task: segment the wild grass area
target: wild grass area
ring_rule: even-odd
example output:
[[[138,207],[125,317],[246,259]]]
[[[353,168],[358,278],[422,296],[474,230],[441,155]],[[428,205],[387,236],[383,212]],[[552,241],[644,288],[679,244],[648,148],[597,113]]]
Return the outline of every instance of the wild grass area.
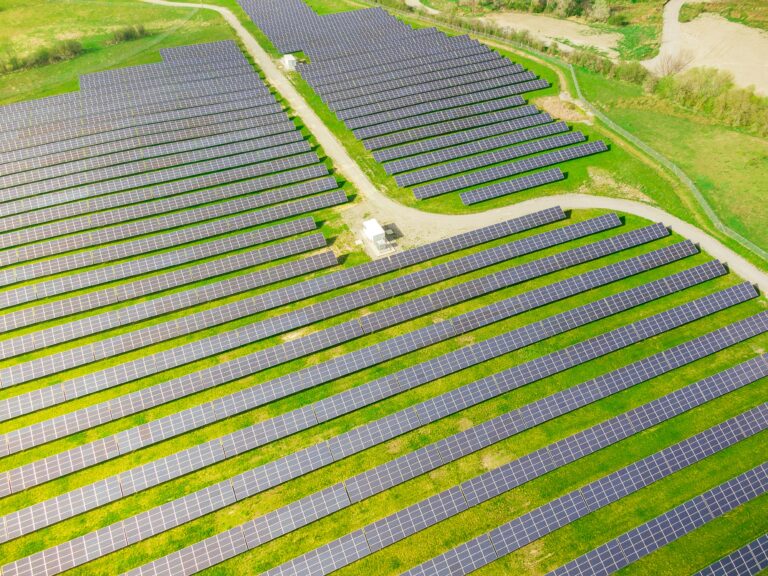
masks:
[[[13,57],[22,62],[46,51],[52,53],[65,43],[77,43],[81,49],[70,57],[44,65],[13,71],[0,75],[0,104],[42,97],[77,90],[79,75],[101,70],[160,61],[159,49],[179,45],[214,41],[235,38],[231,28],[217,15],[209,11],[175,11],[133,0],[6,0],[0,13],[0,62],[9,62]],[[144,35],[137,33],[140,27],[144,30]]]
[[[693,179],[726,224],[764,248],[768,248],[768,232],[765,225],[768,220],[768,207],[763,200],[764,196],[763,175],[768,167],[768,140],[736,129],[726,127],[682,108],[648,96],[639,87],[606,78],[580,69],[579,77],[585,97],[605,111],[608,116],[679,165]]]

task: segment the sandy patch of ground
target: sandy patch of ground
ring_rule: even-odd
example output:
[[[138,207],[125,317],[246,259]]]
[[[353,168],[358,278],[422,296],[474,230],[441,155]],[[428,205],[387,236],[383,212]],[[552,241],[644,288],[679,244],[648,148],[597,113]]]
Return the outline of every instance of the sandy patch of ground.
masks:
[[[736,84],[745,87],[754,85],[758,93],[768,96],[768,33],[742,24],[730,21],[716,14],[705,13],[688,23],[679,23],[679,11],[684,3],[692,0],[670,0],[665,7],[661,46],[659,56],[644,63],[651,71],[664,73],[665,62],[676,60],[685,64],[685,68],[698,67],[712,67],[732,73]]]
[[[538,98],[533,100],[533,104],[548,113],[555,118],[569,122],[577,122],[581,123],[592,124],[590,117],[574,103],[565,100],[561,97],[555,96],[549,96]]]
[[[410,7],[418,9],[423,11],[430,15],[434,15],[439,14],[439,11],[425,5],[419,0],[405,0],[405,4]]]
[[[682,36],[681,47],[684,52],[690,54],[692,58],[688,66],[693,67],[707,66],[732,72],[736,84],[746,87],[754,85],[757,92],[768,96],[768,33],[742,24],[730,21],[716,14],[704,13],[691,22],[681,25]]]
[[[596,48],[612,58],[618,58],[617,46],[622,37],[617,33],[600,32],[584,24],[568,20],[564,20],[541,14],[510,12],[502,12],[485,16],[481,19],[503,28],[511,28],[517,30],[526,30],[534,36],[544,41],[555,42],[564,50],[571,50],[570,46],[561,43],[560,40],[565,40],[575,45]]]

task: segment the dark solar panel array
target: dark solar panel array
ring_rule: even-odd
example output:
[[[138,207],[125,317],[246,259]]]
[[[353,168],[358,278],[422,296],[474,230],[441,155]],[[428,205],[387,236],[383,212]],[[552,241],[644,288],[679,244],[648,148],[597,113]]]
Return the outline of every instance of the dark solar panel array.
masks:
[[[768,491],[768,467],[763,467],[724,483],[714,489],[699,495],[606,543],[548,574],[554,576],[606,576],[614,573],[695,530]],[[703,452],[715,452],[722,437],[741,434],[751,435],[752,429],[761,430],[768,426],[768,404],[763,404],[758,410],[762,410],[761,419],[741,425],[748,426],[747,431],[735,430],[721,424],[722,433],[714,442],[709,439],[699,441],[699,449]],[[744,552],[736,555],[742,565],[731,573],[741,575],[758,572],[761,564],[759,557],[749,553],[754,549],[758,554],[762,553],[762,566],[768,566],[768,547],[761,548],[757,539]],[[723,564],[723,574],[728,573]]]
[[[362,387],[364,394],[353,392],[341,393],[313,405],[315,416],[321,422],[384,398],[395,390],[402,391],[467,367],[467,363],[458,364],[449,360],[452,356],[472,358],[469,352],[472,348],[467,348],[459,355],[453,354],[424,363],[417,368],[423,376],[419,379],[409,378],[407,388],[397,386],[390,389],[382,388],[376,381]],[[625,275],[637,273],[651,266],[657,266],[696,253],[690,242],[666,248],[585,274],[578,280],[561,282],[551,287],[553,293],[561,294],[566,284],[574,286],[579,282],[592,286],[590,277],[599,277],[603,283],[620,279],[621,269]],[[118,479],[124,493],[131,493],[186,472],[187,468],[179,464],[178,456],[173,456],[122,474]],[[404,430],[400,424],[393,426],[392,422],[400,420],[398,415],[370,423],[353,432],[344,434],[351,438],[329,451],[345,456],[370,446],[372,442],[381,442]],[[478,394],[477,386],[487,386],[486,380],[446,394],[439,398],[422,403],[423,409],[416,405],[420,422],[425,423],[446,415],[445,409],[448,405],[455,411],[488,398],[487,393]],[[259,434],[254,434],[265,425],[255,425],[214,441],[216,447],[220,441],[225,453],[219,452],[221,458],[231,457],[253,447]],[[246,474],[233,480],[236,494],[251,495],[264,487],[258,480],[258,468],[253,475]],[[28,530],[35,529],[48,520],[35,519],[28,509],[19,514],[5,518],[6,526],[26,524]],[[38,506],[46,509],[43,519],[67,517],[58,498]],[[722,347],[734,343],[716,333],[710,338],[718,338],[717,346]],[[512,388],[492,383],[494,395]],[[78,492],[69,498],[77,502],[89,497]],[[403,413],[404,422],[413,421],[408,415],[409,409]],[[753,325],[753,333],[761,331],[761,323]],[[403,376],[413,373],[413,369],[402,372]],[[389,382],[393,378],[385,378],[380,382]],[[306,421],[308,425],[314,425],[311,419]],[[711,346],[697,348],[711,350]],[[515,387],[526,383],[516,382]],[[88,489],[95,490],[97,485]]]
[[[663,225],[612,232],[622,221],[611,214],[539,232],[534,228],[566,219],[561,209],[546,210],[359,265],[339,267],[312,215],[347,201],[336,183],[232,41],[162,50],[163,62],[84,76],[79,92],[0,108],[0,330],[0,387],[21,386],[0,400],[0,422],[56,406],[57,414],[9,426],[0,438],[0,458],[82,432],[89,435],[24,455],[0,474],[0,498],[225,420],[280,399],[424,349],[426,359],[281,413],[274,413],[180,451],[125,467],[114,475],[54,485],[42,502],[21,497],[0,519],[0,543],[16,539],[93,510],[475,366],[513,359],[512,352],[570,331],[575,337],[563,348],[406,407],[204,487],[117,518],[115,522],[23,558],[6,558],[3,574],[54,574],[138,543],[464,409],[756,298],[749,284],[735,285],[624,325],[621,313],[725,275],[726,267],[714,261],[667,273],[655,270],[698,253],[692,242],[668,243]],[[547,84],[467,37],[450,38],[434,30],[413,30],[378,9],[320,17],[292,2],[258,2],[280,47],[309,47],[313,64],[300,66],[305,77],[403,184],[445,185],[458,179],[463,198],[478,201],[563,178],[559,167],[526,173],[600,146],[527,104],[520,94]],[[346,479],[148,565],[140,573],[193,573],[256,547],[493,443],[768,331],[768,314],[763,312],[507,413]],[[349,534],[302,557],[309,572],[337,569],[527,480],[767,376],[768,364],[762,356],[521,458],[517,469],[503,467]],[[101,433],[94,428],[297,359],[306,359],[305,368],[259,379],[186,406]],[[429,347],[566,298],[587,296],[567,309],[433,357]],[[752,421],[737,434],[729,421],[713,437],[721,448],[761,429],[763,423]],[[588,292],[648,272],[641,285],[597,299]],[[578,329],[611,316],[622,326],[581,342]],[[467,546],[478,566],[497,554],[487,538]],[[376,332],[422,317],[425,321],[386,339],[376,340]],[[89,401],[85,396],[148,377],[148,381]],[[546,284],[545,276],[582,265],[575,275]],[[343,344],[346,349],[319,362],[313,354]],[[522,290],[502,298],[492,293],[521,284]],[[263,340],[307,328],[305,333],[259,344]],[[467,303],[462,313],[441,315],[441,310]],[[662,247],[640,248],[659,239]],[[254,348],[218,356],[255,343]]]
[[[515,269],[501,282],[497,279],[486,284],[486,288],[468,290],[462,284],[441,294],[419,299],[362,318],[306,337],[307,345],[300,340],[280,345],[286,352],[277,355],[270,348],[227,363],[147,388],[143,391],[114,399],[56,419],[19,429],[4,436],[7,451],[16,452],[95,425],[131,413],[261,370],[276,362],[310,353],[313,345],[323,348],[335,342],[357,337],[480,294],[529,279],[559,268],[554,257]],[[484,313],[485,308],[403,335],[388,342],[367,347],[297,373],[285,383],[283,377],[260,385],[248,401],[235,408],[225,406],[225,415],[220,414],[221,408],[211,410],[196,408],[182,412],[152,424],[156,432],[149,435],[140,428],[118,434],[114,438],[124,452],[161,440],[185,430],[207,424],[216,419],[275,400],[304,389],[401,355],[516,314],[516,309],[504,309],[495,303],[494,314]],[[612,251],[645,242],[658,236],[658,231],[646,229],[618,240],[605,242],[585,259],[590,259],[604,254],[606,249]],[[27,487],[26,481],[40,480],[33,470],[45,467],[49,477],[57,476],[55,466],[35,463],[20,473],[25,478],[18,487]],[[182,347],[173,348],[178,363],[183,362]],[[142,360],[130,375],[134,376],[147,362]],[[584,256],[569,259],[567,266],[584,260]],[[517,339],[511,337],[507,346],[518,346]],[[692,280],[702,281],[696,274],[687,274]],[[205,348],[192,344],[192,352]],[[480,279],[473,284],[481,288],[484,280]],[[93,386],[93,379],[86,379],[84,384]],[[167,354],[166,364],[175,360]],[[96,382],[112,382],[108,377]],[[208,415],[200,421],[200,413]],[[304,372],[312,376],[302,378]],[[118,377],[125,371],[117,370]]]
[[[768,534],[765,534],[698,572],[694,576],[726,576],[730,575],[751,576],[758,574],[768,568]]]
[[[238,0],[243,9],[281,52],[304,52],[312,63],[299,65],[299,73],[373,155],[390,174],[402,174],[397,179],[399,186],[411,186],[449,176],[456,176],[478,167],[510,160],[520,156],[533,156],[517,166],[518,172],[498,175],[506,185],[494,188],[492,194],[461,197],[467,205],[557,181],[552,170],[544,178],[535,175],[509,180],[511,175],[605,151],[607,147],[601,142],[590,143],[590,148],[569,148],[584,138],[572,135],[509,149],[509,145],[564,131],[562,125],[548,129],[544,123],[541,131],[519,130],[550,120],[533,106],[526,106],[521,94],[549,87],[548,83],[467,36],[449,37],[434,29],[413,29],[378,8],[319,16],[301,0]],[[561,154],[537,161],[536,153],[561,147]],[[475,142],[481,127],[498,138]],[[414,190],[419,200],[458,189],[454,188],[430,194]],[[472,155],[499,149],[487,158]],[[420,149],[442,151],[426,155]],[[391,166],[385,161],[401,158]],[[471,141],[474,146],[460,145]]]
[[[451,449],[449,444],[437,442],[432,451],[427,447],[350,479],[343,484],[315,494],[242,526],[250,549],[351,504],[464,455]],[[544,454],[564,453],[561,445],[580,457],[632,434],[648,428],[673,415],[667,411],[671,408],[686,410],[768,374],[768,363],[760,358],[674,393],[594,428],[601,431],[614,424],[629,429],[621,436],[596,434],[592,428],[571,437],[587,445],[579,449],[572,445],[575,440],[561,441],[544,450]],[[120,523],[127,533],[137,533],[133,541],[149,537],[230,503],[219,496],[223,491],[238,499],[247,497],[261,490],[233,479],[197,492]],[[447,505],[442,497],[435,502],[427,501],[426,508],[431,512],[436,506],[446,517],[464,509],[452,507],[457,502],[464,502],[468,489],[477,494],[478,487],[472,485],[471,481],[449,493]],[[404,411],[404,418],[412,423],[398,429],[397,434],[445,416],[433,413],[424,418],[418,405]],[[373,531],[365,529],[368,543],[379,542],[378,546],[372,545],[372,550],[393,542],[390,529],[385,539],[376,531],[377,523]],[[552,407],[551,399],[563,397],[565,411],[576,409],[571,402],[575,395],[562,392],[537,403]],[[505,429],[505,435],[475,434],[485,440],[485,446],[522,430],[518,427]],[[627,426],[635,413],[653,413],[656,418],[642,420],[636,427]],[[481,500],[468,498],[471,506],[499,493],[498,480],[494,479],[495,492],[486,489]],[[45,552],[50,558],[65,553],[72,543]],[[333,460],[344,458],[347,451],[335,449],[332,442],[329,446]],[[692,402],[680,403],[677,397],[692,397]],[[702,389],[716,386],[715,393],[702,393]],[[566,457],[556,465],[562,465],[575,459]],[[173,511],[178,509],[186,511],[182,516]],[[490,397],[472,399],[477,403]],[[472,451],[480,448],[475,444],[471,444]],[[556,417],[554,410],[547,418]],[[589,401],[593,402],[598,399],[592,396]],[[537,453],[534,460],[541,459]],[[443,517],[438,514],[436,522]],[[463,433],[468,438],[474,435]]]
[[[467,574],[532,542],[590,513],[614,502],[732,445],[768,427],[768,422],[763,405],[687,439],[552,501],[502,526],[457,547],[404,573],[409,576],[424,576],[442,574],[449,568],[451,574]],[[715,504],[719,509],[731,509],[764,493],[768,488],[768,464],[763,464],[738,476],[703,494],[701,498],[709,502],[720,496],[723,501]],[[297,573],[289,569],[280,574]]]
[[[312,575],[327,574],[415,533],[592,452],[646,429],[649,425],[645,423],[635,424],[627,413],[449,489],[283,564],[267,572],[271,575],[308,574]],[[768,427],[768,405],[763,405],[658,453],[651,457],[659,473],[645,481],[647,485],[731,445]],[[341,495],[332,506],[325,505],[321,510],[327,514],[351,504],[348,493],[336,486],[228,531],[244,535],[244,552],[316,519],[318,515],[316,500],[327,501],[329,493]],[[409,572],[416,574],[465,574],[496,559],[497,555],[487,536],[477,539]],[[191,574],[200,570],[183,559],[205,554],[198,544],[145,565],[128,574],[144,576],[169,573]],[[768,489],[768,478],[759,467],[758,472],[741,476],[719,487],[729,493],[737,493],[731,486],[750,486],[752,490],[735,501],[746,501]],[[552,517],[560,521],[545,523],[550,531],[607,504],[587,506],[577,490],[575,496],[560,497],[570,505],[578,504],[578,516],[561,518],[554,510]],[[416,453],[426,470],[420,469],[418,463],[408,462],[411,467],[401,481],[440,465],[439,457],[429,455],[424,448]],[[214,563],[201,559],[202,565],[209,566],[240,553],[232,550],[220,550],[219,539],[228,537],[226,532],[208,539],[216,551]],[[768,367],[761,357],[757,374],[752,367],[746,369],[748,381],[764,376]],[[563,443],[582,444],[583,450],[562,454]],[[615,482],[618,472],[592,483],[582,490],[606,480]],[[362,536],[350,552],[342,553],[358,534]],[[642,486],[612,495],[612,502]],[[674,461],[676,466],[658,466],[661,459]],[[529,532],[532,541],[543,534],[533,536],[541,526],[534,526]],[[663,398],[645,405],[665,404]],[[295,509],[305,511],[297,521]],[[730,370],[717,376],[728,379]],[[535,511],[527,516],[539,519]],[[409,475],[415,465],[417,473]],[[371,470],[381,472],[382,466]],[[738,366],[730,371],[740,372]]]
[[[124,522],[126,530],[130,530],[129,526],[144,526],[143,531],[144,537],[148,537],[155,534],[159,531],[166,530],[190,519],[206,513],[212,509],[225,506],[227,502],[211,499],[209,493],[212,489],[206,489],[199,492],[165,505],[156,511],[151,511]],[[263,535],[259,538],[263,541],[272,537],[276,534],[284,533],[290,529],[293,529],[312,521],[324,510],[329,513],[349,504],[350,502],[346,496],[347,492],[353,494],[360,493],[359,488],[356,492],[355,487],[355,482],[353,478],[352,487],[348,486],[346,492],[339,490],[345,497],[341,500],[333,498],[335,505],[329,508],[321,508],[319,512],[315,506],[314,501],[318,498],[325,502],[325,496],[322,492],[315,497],[308,498],[313,501],[312,514],[307,514],[302,512],[305,501],[301,501],[291,506],[287,512],[283,510],[273,515],[275,519],[274,522],[281,524],[276,527],[268,525],[261,528],[262,535],[266,532],[267,536]],[[733,379],[740,385],[744,385],[744,378],[751,378],[751,381],[759,377],[768,373],[768,364],[762,361],[756,364],[749,370],[743,370],[741,381],[737,378]],[[437,464],[446,462],[457,458],[464,455],[465,451],[457,451],[451,448],[451,443],[447,444],[441,441],[435,445],[443,453],[442,458],[438,457],[435,461]],[[233,481],[234,493],[240,498],[252,495],[256,490],[252,487],[248,489],[248,485],[240,485],[237,481]],[[186,511],[186,515],[179,518],[174,512],[173,519],[164,518],[160,511],[163,508],[168,508],[175,509],[180,507]],[[425,424],[430,418],[425,419],[421,416],[417,416],[418,412],[418,407],[415,409],[410,409],[405,412],[406,418],[408,418],[407,413],[411,413],[411,420],[415,419],[415,423],[410,426],[411,429],[416,426]],[[344,450],[338,451],[338,448],[334,449],[334,445],[332,442],[329,446],[332,458],[337,459],[343,458],[347,455]],[[301,514],[298,522],[294,516],[290,516],[290,528],[285,526],[285,521],[286,513],[293,513],[294,510]],[[67,550],[73,543],[68,543],[54,550],[46,551],[51,556]],[[214,489],[213,494],[219,494],[226,487],[227,493],[233,489],[229,487],[229,482],[224,482],[224,486]],[[270,425],[265,427],[265,430],[280,430],[285,425]],[[185,501],[192,499],[197,503],[197,507],[190,507]],[[152,516],[161,518],[153,527]],[[671,406],[678,406],[679,404],[675,402],[666,402]],[[431,420],[442,417],[442,415],[435,416],[433,413]],[[572,395],[565,395],[568,400],[574,399]],[[297,419],[295,415],[291,415],[291,418],[294,423]],[[246,534],[250,532],[247,525],[244,529]],[[306,421],[306,414],[298,420]],[[488,434],[479,434],[483,438],[488,438]],[[478,446],[472,445],[472,451],[478,449]],[[258,433],[256,438],[263,437],[263,433]],[[653,424],[646,422],[646,426],[652,425],[658,422],[653,422]],[[222,441],[226,451],[227,443]],[[369,477],[366,483],[370,485],[371,481]],[[575,408],[572,406],[566,406],[570,410]],[[314,408],[316,414],[319,412],[318,408]],[[583,434],[590,438],[589,432]],[[194,510],[199,510],[199,514],[195,514]],[[356,452],[364,447],[357,447]],[[400,429],[398,433],[402,433],[405,430]],[[703,401],[710,399],[712,397],[707,397]],[[302,411],[305,414],[312,411]],[[249,449],[253,447],[252,445],[245,449]],[[362,497],[367,497],[364,493]],[[497,441],[501,438],[499,438],[493,441]],[[595,401],[594,397],[591,401]]]
[[[555,234],[548,232],[500,250],[490,250],[418,273],[407,275],[374,288],[361,290],[210,338],[204,339],[144,358],[139,363],[154,365],[156,370],[196,359],[196,354],[207,355],[224,350],[223,346],[270,336],[303,326],[310,322],[324,319],[397,295],[514,257],[586,235],[619,224],[615,217],[585,223]],[[552,271],[555,258],[470,281],[391,308],[369,314],[360,318],[255,354],[249,365],[262,369],[321,349],[446,307]],[[74,433],[110,419],[110,407],[118,398],[103,404],[97,404],[74,415],[70,414],[19,429],[0,438],[12,453]],[[213,324],[262,311],[272,295],[268,293],[256,297],[171,321],[171,326],[156,324],[148,336],[140,336],[141,344],[154,343],[153,335],[166,337],[195,331]],[[67,401],[120,383],[122,375],[139,376],[138,371],[123,367],[121,372],[110,368],[110,377],[101,379],[103,388],[88,384],[93,378],[69,380],[63,388]],[[127,350],[143,331],[133,331],[129,335],[114,337],[86,347],[91,356],[100,354],[105,358],[106,351]],[[641,233],[630,233],[626,241],[603,242],[585,256],[572,258],[567,265],[604,255],[604,250],[613,250],[650,239]],[[140,404],[133,400],[130,405],[145,408],[158,404],[158,395],[166,401],[180,396],[175,381],[151,389]],[[83,349],[73,348],[66,352],[49,356],[53,369],[69,367],[89,357]],[[21,363],[19,369],[30,371],[29,363]],[[120,418],[132,410],[127,408],[119,411]],[[227,373],[227,367],[223,367],[220,373]],[[206,378],[211,385],[216,381]],[[43,408],[32,405],[30,409]],[[229,376],[235,376],[236,368]]]

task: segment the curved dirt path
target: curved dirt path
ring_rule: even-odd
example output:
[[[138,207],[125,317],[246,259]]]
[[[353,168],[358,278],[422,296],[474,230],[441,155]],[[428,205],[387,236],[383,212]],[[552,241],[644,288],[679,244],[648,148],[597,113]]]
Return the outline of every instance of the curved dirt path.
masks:
[[[642,62],[649,70],[657,72],[664,72],[658,68],[666,60],[673,59],[681,56],[682,44],[682,29],[679,20],[679,14],[683,5],[690,0],[669,0],[663,7],[661,40],[658,55],[651,59]]]
[[[229,9],[212,5],[175,2],[167,0],[142,0],[150,3],[172,7],[209,9],[220,13],[236,32],[254,60],[262,70],[267,80],[285,99],[315,137],[339,172],[356,187],[362,200],[341,212],[350,228],[359,231],[363,216],[374,217],[384,224],[394,223],[404,235],[405,244],[417,244],[442,238],[554,206],[561,206],[565,209],[603,209],[629,213],[656,222],[662,222],[679,234],[698,244],[706,252],[730,266],[733,272],[758,286],[762,292],[768,293],[768,275],[704,231],[658,208],[635,201],[579,194],[569,194],[539,198],[477,214],[457,215],[445,215],[426,212],[400,204],[379,191],[338,140],[311,108],[269,56]]]

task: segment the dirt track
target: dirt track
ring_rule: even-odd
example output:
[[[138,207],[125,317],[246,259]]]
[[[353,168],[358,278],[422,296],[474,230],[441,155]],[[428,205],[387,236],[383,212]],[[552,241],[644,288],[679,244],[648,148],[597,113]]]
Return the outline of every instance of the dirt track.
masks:
[[[762,292],[768,292],[768,275],[722,244],[704,231],[660,209],[634,201],[579,194],[570,194],[536,199],[478,214],[458,215],[444,215],[425,212],[401,205],[379,191],[273,61],[232,12],[222,7],[200,4],[177,3],[166,0],[142,0],[150,3],[173,7],[202,8],[218,11],[234,29],[255,61],[264,73],[268,82],[282,95],[312,133],[340,173],[359,190],[361,202],[341,211],[348,225],[355,231],[359,230],[363,214],[376,218],[383,224],[395,223],[403,234],[407,245],[419,244],[474,229],[507,219],[558,205],[566,209],[604,209],[630,213],[653,221],[662,222],[684,237],[688,238],[714,257],[728,264],[735,273],[759,286]]]

